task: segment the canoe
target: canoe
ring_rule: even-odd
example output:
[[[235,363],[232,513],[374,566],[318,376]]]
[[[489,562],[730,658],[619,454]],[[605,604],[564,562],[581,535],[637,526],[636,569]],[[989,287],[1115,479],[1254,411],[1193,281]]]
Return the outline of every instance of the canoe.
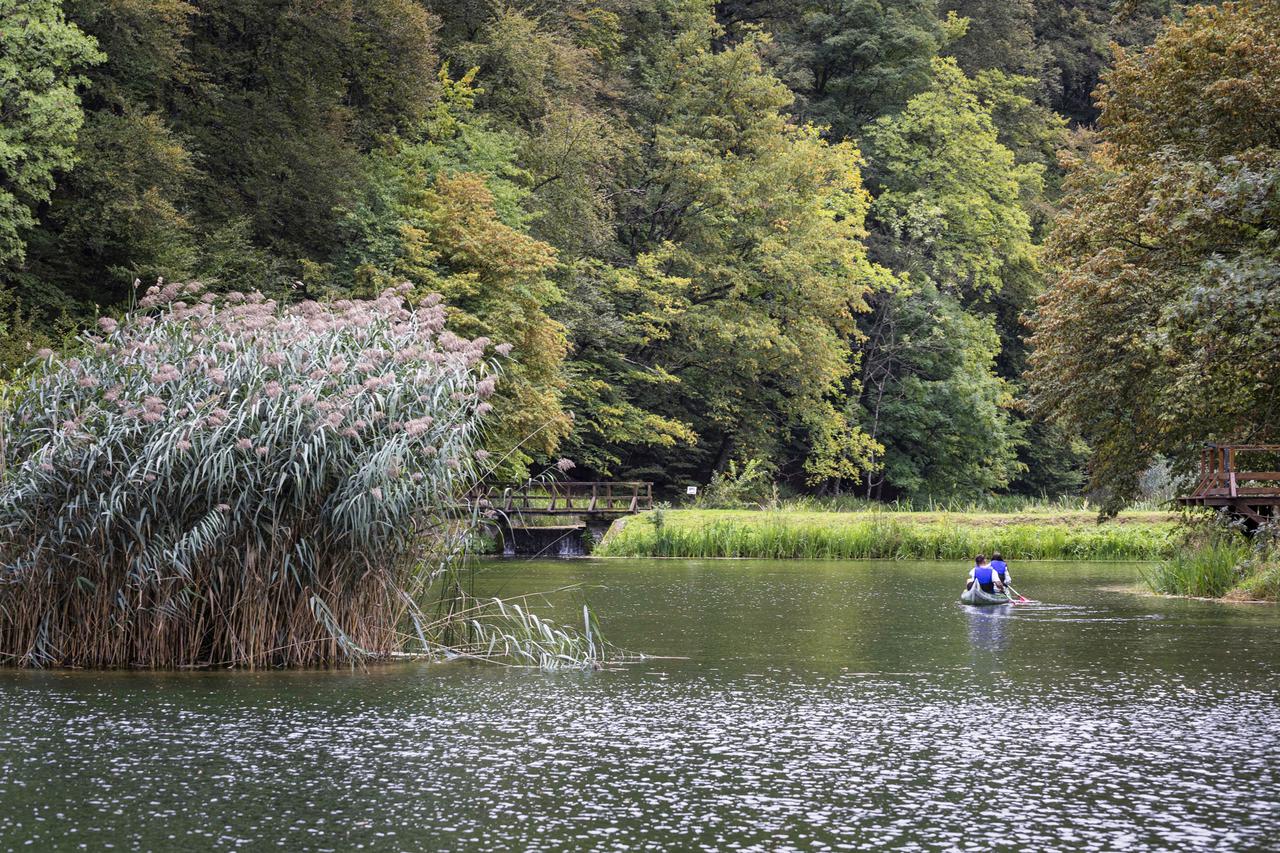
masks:
[[[1010,604],[1012,599],[1007,593],[1001,592],[988,593],[975,583],[971,588],[964,590],[960,598],[961,603],[978,606]]]

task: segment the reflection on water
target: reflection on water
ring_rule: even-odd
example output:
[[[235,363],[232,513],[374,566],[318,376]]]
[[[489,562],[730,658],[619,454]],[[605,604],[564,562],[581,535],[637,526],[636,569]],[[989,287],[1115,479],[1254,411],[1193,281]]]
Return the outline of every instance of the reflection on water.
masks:
[[[230,849],[244,845],[310,849],[934,849],[1274,849],[1280,836],[1280,685],[1280,614],[1273,608],[1156,599],[1104,590],[1136,580],[1136,569],[1122,566],[1018,566],[1021,589],[1044,603],[977,610],[957,604],[963,568],[924,564],[693,562],[579,563],[503,564],[483,580],[493,592],[519,592],[583,581],[614,643],[687,660],[654,660],[615,671],[547,674],[469,665],[385,667],[365,672],[246,674],[7,673],[0,676],[0,846]],[[553,602],[569,616],[579,604],[569,597]]]
[[[1014,610],[1014,605],[998,605],[994,606],[964,606],[968,620],[970,641],[975,650],[999,654],[1007,648],[1009,636],[1005,624],[1010,616],[1009,611]]]

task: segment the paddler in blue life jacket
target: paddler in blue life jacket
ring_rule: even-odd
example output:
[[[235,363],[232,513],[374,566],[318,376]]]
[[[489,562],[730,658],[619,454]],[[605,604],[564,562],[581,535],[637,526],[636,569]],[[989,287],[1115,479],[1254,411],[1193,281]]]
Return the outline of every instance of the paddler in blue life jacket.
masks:
[[[1003,559],[1000,551],[994,551],[990,561],[990,568],[996,573],[1001,584],[1007,588],[1010,584],[1010,577],[1006,563]]]
[[[987,559],[984,555],[980,554],[975,557],[975,565],[970,571],[965,589],[971,588],[976,582],[984,592],[991,593],[1003,590],[1003,586],[997,574],[988,563]]]

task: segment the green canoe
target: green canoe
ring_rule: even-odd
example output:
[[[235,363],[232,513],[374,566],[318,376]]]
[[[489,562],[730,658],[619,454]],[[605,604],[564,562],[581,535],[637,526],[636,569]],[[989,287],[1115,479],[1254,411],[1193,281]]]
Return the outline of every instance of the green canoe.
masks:
[[[973,587],[965,590],[960,597],[961,603],[978,606],[1010,604],[1012,599],[1007,593],[1001,592],[988,593],[982,590],[980,586],[975,583]]]

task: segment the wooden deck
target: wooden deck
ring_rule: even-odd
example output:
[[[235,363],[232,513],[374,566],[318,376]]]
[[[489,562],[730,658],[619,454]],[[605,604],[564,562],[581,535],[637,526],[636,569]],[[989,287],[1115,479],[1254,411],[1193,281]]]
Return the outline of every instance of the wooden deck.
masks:
[[[1280,445],[1248,445],[1210,444],[1202,452],[1199,477],[1190,493],[1177,499],[1183,506],[1202,506],[1225,511],[1244,520],[1247,526],[1254,528],[1264,523],[1280,520]]]

